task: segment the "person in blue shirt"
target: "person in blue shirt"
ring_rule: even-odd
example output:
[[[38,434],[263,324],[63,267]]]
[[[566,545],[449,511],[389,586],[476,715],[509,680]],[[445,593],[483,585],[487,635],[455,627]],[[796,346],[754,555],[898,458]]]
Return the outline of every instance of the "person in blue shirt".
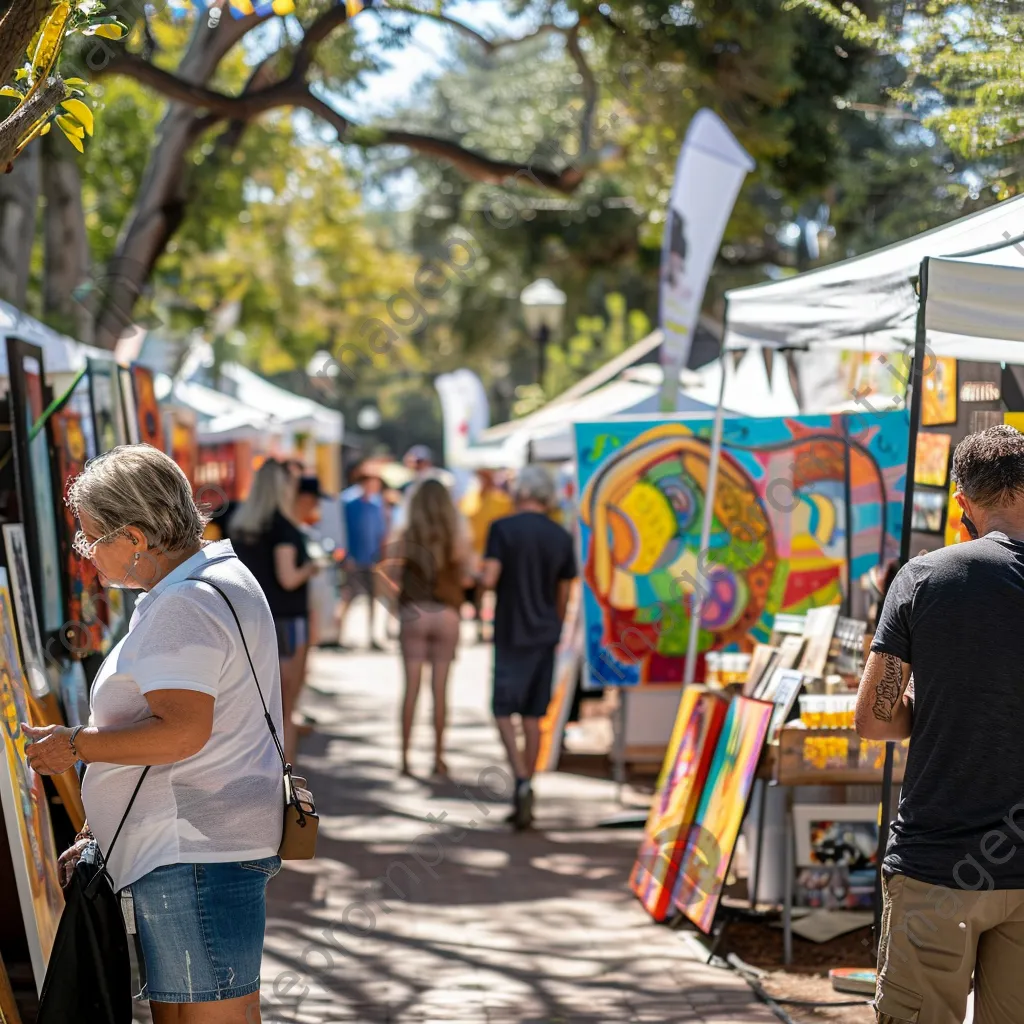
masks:
[[[363,463],[353,472],[353,485],[346,489],[341,496],[347,537],[347,552],[343,565],[347,576],[340,609],[340,633],[344,649],[344,624],[349,610],[356,597],[366,595],[369,606],[369,620],[368,643],[371,650],[383,650],[375,638],[376,575],[388,529],[387,518],[382,495],[383,481],[370,464]]]

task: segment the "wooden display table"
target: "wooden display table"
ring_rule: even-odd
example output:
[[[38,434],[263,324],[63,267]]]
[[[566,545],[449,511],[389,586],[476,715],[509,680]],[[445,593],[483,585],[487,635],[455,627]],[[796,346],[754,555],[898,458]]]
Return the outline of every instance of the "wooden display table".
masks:
[[[886,745],[884,741],[861,740],[853,730],[812,729],[791,725],[781,729],[779,743],[769,748],[773,782],[782,785],[881,785]],[[893,784],[898,785],[902,783],[909,740],[894,746]]]

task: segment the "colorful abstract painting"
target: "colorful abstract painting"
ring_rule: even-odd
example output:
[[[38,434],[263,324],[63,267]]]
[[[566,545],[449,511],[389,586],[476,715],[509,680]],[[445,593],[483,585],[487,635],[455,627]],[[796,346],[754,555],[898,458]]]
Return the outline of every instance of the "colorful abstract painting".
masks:
[[[698,564],[712,425],[707,419],[688,421],[630,420],[576,424],[587,663],[592,677],[602,685],[679,684],[682,679],[694,596],[704,574],[708,580],[698,639],[697,681],[704,679],[704,657],[709,650],[751,652],[756,644],[768,642],[776,613],[804,613],[811,608],[840,603],[847,581],[847,529],[850,534],[851,575],[854,580],[899,554],[909,432],[905,411],[885,413],[726,420],[708,555],[703,566]],[[849,434],[850,524],[847,518],[844,428]]]
[[[166,451],[166,444],[161,413],[155,392],[153,372],[145,367],[133,363],[131,371],[139,438],[140,442],[152,445],[161,451]]]
[[[923,379],[922,396],[921,425],[925,427],[954,424],[957,420],[957,359],[950,357],[933,357],[930,371],[926,362]]]
[[[47,799],[42,778],[29,768],[25,759],[26,739],[20,723],[30,721],[28,691],[19,660],[7,573],[0,569],[0,707],[3,729],[3,756],[0,760],[0,797],[17,885],[17,894],[25,926],[36,985],[41,987],[63,905],[63,898],[57,875],[57,859]]]
[[[77,659],[101,651],[106,613],[106,601],[96,568],[91,561],[81,558],[72,548],[73,537],[79,526],[65,500],[71,481],[83,471],[86,461],[93,453],[91,433],[91,418],[88,408],[88,393],[86,389],[76,389],[76,393],[68,404],[51,417],[58,469],[58,477],[62,489],[61,502],[64,542],[65,580],[68,591],[68,623],[60,639],[66,649]]]
[[[710,933],[749,797],[774,708],[773,704],[738,696],[732,700],[718,739],[701,798],[688,836],[672,898],[673,905],[704,933]]]
[[[630,879],[630,886],[654,920],[663,922],[672,910],[672,895],[688,836],[710,767],[712,755],[727,712],[728,701],[722,694],[706,691],[697,685],[684,690],[638,854]]]

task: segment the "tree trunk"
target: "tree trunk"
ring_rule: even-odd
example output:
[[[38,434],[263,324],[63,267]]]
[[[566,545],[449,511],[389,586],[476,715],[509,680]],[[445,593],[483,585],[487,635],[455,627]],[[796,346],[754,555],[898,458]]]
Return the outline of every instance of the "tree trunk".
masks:
[[[56,0],[12,0],[12,3],[0,19],[0,85],[7,84],[15,69],[23,63],[26,58],[26,50],[40,24]]]
[[[25,149],[10,173],[0,176],[0,297],[23,310],[26,308],[29,273],[40,187],[40,141],[36,140]]]
[[[158,130],[158,140],[153,148],[133,207],[127,219],[114,256],[102,282],[98,282],[99,306],[96,310],[94,345],[112,350],[122,333],[132,325],[132,313],[156,263],[183,219],[186,202],[186,156],[197,135],[199,118],[194,107],[171,102]],[[226,52],[224,33],[234,31],[233,18],[223,17],[212,30],[205,19],[200,19],[176,75],[192,84],[205,84]]]
[[[43,140],[44,146],[42,185],[46,201],[44,216],[44,245],[43,311],[50,323],[82,342],[91,344],[92,318],[77,289],[89,281],[89,250],[81,192],[81,179],[79,165],[69,144],[54,131]]]

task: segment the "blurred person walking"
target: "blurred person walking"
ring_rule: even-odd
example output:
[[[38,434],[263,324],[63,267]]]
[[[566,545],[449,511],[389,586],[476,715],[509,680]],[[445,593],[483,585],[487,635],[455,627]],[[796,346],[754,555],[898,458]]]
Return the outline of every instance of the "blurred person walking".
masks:
[[[342,499],[348,546],[343,566],[346,576],[339,613],[340,649],[347,649],[344,639],[345,620],[356,598],[365,594],[368,604],[368,648],[375,651],[383,649],[375,638],[375,617],[377,600],[376,571],[382,557],[383,547],[388,534],[387,514],[383,499],[383,480],[370,463],[362,463],[353,471],[353,485],[343,492]]]
[[[532,779],[540,746],[540,722],[550,702],[555,653],[568,603],[571,582],[577,573],[572,536],[548,516],[555,497],[555,486],[548,472],[541,466],[526,466],[513,486],[517,513],[495,521],[489,529],[481,578],[484,588],[495,589],[493,714],[516,781],[510,820],[518,830],[528,828],[532,821],[533,803]],[[521,747],[513,717],[520,718],[524,741]]]
[[[408,525],[411,502],[420,484],[429,479],[442,480],[442,474],[434,465],[433,453],[429,447],[423,444],[412,445],[403,458],[403,463],[413,474],[412,480],[404,486],[400,503],[395,507],[390,524],[391,535],[396,535]]]
[[[490,526],[493,522],[514,512],[514,504],[508,492],[498,484],[495,471],[481,468],[477,471],[478,485],[468,493],[461,503],[460,509],[469,526],[473,549],[479,560],[483,558]],[[476,579],[473,585],[466,590],[465,600],[473,605],[478,639],[482,643],[484,639],[484,624],[482,612],[484,589]]]
[[[300,526],[297,510],[299,478],[276,460],[267,460],[256,473],[250,493],[228,522],[228,534],[238,556],[259,582],[267,598],[275,623],[280,669],[284,723],[284,748],[287,761],[294,763],[297,744],[297,728],[294,718],[305,676],[309,634],[309,582],[319,571],[319,565],[309,557],[306,536]]]
[[[30,738],[27,761],[35,771],[52,776],[85,761],[82,795],[88,822],[58,864],[65,885],[79,860],[98,843],[115,891],[129,889],[144,986],[137,998],[150,1000],[154,1024],[259,1024],[260,974],[266,918],[265,895],[269,879],[279,872],[283,797],[282,766],[274,734],[283,728],[274,621],[257,580],[235,555],[230,541],[202,543],[205,522],[184,473],[168,456],[147,445],[119,446],[89,462],[70,488],[68,501],[80,525],[74,549],[98,568],[101,580],[141,590],[127,633],[104,660],[92,687],[92,713],[89,726],[22,728]]]
[[[424,667],[430,665],[435,739],[434,775],[447,776],[444,754],[444,733],[447,717],[447,680],[459,641],[461,607],[465,587],[473,583],[475,562],[468,536],[447,489],[437,480],[426,480],[418,487],[411,503],[409,525],[396,542],[396,566],[400,572],[398,607],[400,623],[400,642],[405,674],[405,688],[401,724],[401,772],[409,776],[409,751],[416,707]]]

